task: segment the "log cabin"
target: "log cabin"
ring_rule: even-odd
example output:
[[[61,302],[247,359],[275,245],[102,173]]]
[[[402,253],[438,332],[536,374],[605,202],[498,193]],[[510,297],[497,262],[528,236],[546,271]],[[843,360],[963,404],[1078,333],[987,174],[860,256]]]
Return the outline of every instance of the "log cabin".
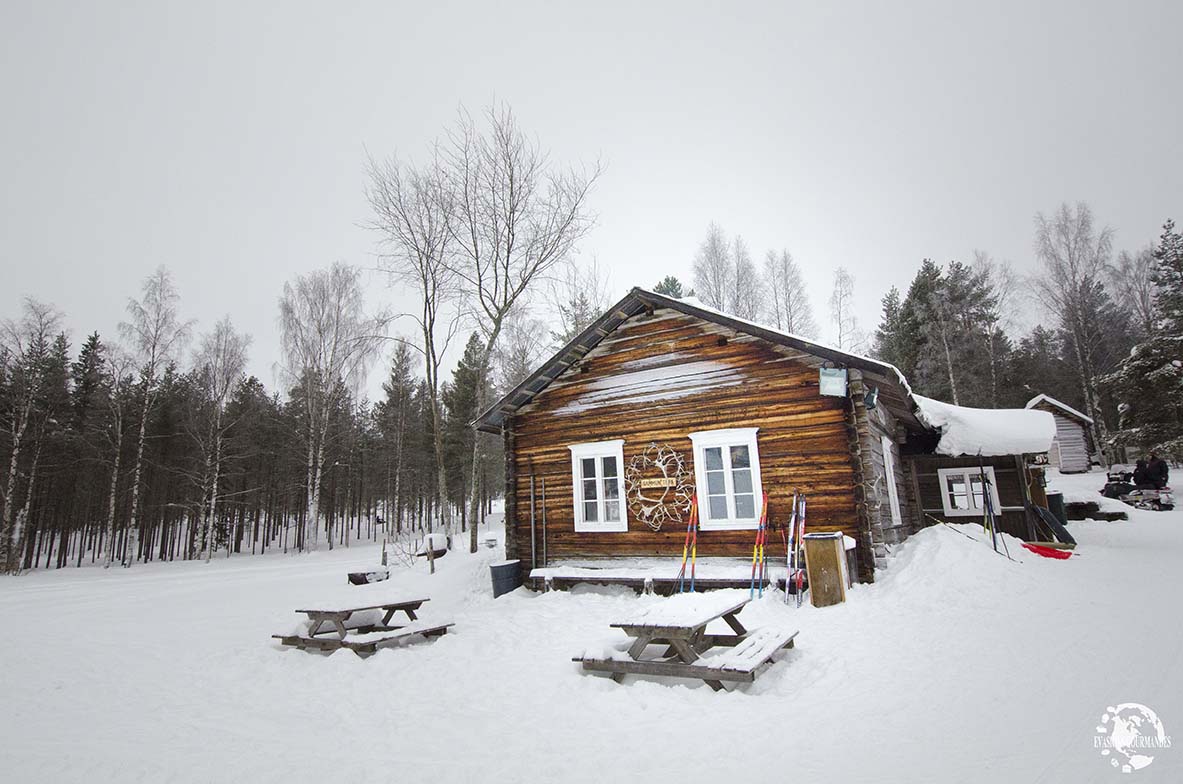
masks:
[[[962,409],[915,396],[895,367],[724,314],[697,303],[635,288],[479,417],[473,426],[505,439],[506,558],[522,560],[536,588],[542,579],[559,575],[639,580],[649,572],[676,574],[682,559],[692,498],[697,498],[699,574],[717,576],[712,585],[742,585],[766,498],[772,552],[785,553],[777,527],[784,527],[796,490],[807,498],[807,530],[842,533],[855,552],[856,580],[870,583],[886,565],[890,548],[933,520],[981,521],[987,487],[1005,530],[1027,537],[1031,484],[1024,453],[1047,451],[1055,427],[1045,412]]]
[[[1053,415],[1056,426],[1056,435],[1049,453],[1049,464],[1066,473],[1074,473],[1087,472],[1091,467],[1094,451],[1092,435],[1094,420],[1077,410],[1045,394],[1041,394],[1028,401],[1025,408],[1046,411]]]

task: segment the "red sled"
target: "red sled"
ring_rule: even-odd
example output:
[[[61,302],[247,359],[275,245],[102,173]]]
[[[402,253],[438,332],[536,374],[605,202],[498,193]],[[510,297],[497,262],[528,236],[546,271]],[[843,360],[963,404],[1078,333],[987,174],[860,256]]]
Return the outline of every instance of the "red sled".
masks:
[[[1062,560],[1070,558],[1073,554],[1070,550],[1056,548],[1038,544],[1027,543],[1023,543],[1022,546],[1033,553],[1043,557]]]

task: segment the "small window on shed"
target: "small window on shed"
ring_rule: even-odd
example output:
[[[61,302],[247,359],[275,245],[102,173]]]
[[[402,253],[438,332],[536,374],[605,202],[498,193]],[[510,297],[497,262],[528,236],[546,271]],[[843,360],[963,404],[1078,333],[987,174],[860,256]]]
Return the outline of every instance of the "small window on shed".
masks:
[[[623,453],[623,440],[608,441],[571,445],[575,531],[580,532],[627,532],[626,510],[622,497]]]
[[[705,530],[746,529],[757,527],[762,503],[762,490],[755,428],[732,429],[696,432],[689,435],[693,444],[696,481],[700,513],[700,529]]]
[[[993,511],[997,514],[1001,511],[993,467],[966,467],[938,469],[944,511],[947,516],[982,516],[985,512],[985,491],[988,484]],[[983,472],[986,480],[983,484]]]

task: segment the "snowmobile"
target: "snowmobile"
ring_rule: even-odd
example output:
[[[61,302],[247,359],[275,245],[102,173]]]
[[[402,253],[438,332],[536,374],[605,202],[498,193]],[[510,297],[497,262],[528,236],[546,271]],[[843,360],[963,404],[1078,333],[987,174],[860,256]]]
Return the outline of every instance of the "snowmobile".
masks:
[[[1172,491],[1170,487],[1157,488],[1146,486],[1139,487],[1133,483],[1133,473],[1128,466],[1117,464],[1111,467],[1107,474],[1107,482],[1100,492],[1105,497],[1117,499],[1136,508],[1160,511],[1169,511],[1174,508]]]

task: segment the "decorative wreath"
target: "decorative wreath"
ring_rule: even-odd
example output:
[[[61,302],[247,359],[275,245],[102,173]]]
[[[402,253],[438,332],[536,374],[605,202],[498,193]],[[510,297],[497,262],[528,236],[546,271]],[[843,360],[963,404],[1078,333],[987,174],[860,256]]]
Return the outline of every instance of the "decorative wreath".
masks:
[[[682,523],[684,514],[689,511],[694,488],[692,476],[687,470],[683,456],[668,446],[651,443],[642,453],[637,455],[629,462],[624,475],[626,496],[629,508],[635,517],[643,521],[655,532],[668,520]],[[642,486],[645,479],[665,479],[659,486]]]

